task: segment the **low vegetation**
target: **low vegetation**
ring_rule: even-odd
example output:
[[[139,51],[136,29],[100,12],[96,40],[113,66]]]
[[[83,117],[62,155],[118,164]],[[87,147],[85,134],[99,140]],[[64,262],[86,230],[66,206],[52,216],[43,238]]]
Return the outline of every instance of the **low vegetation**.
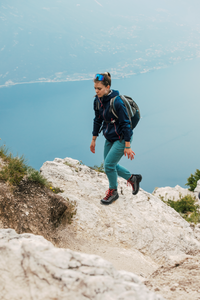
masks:
[[[68,203],[68,208],[65,213],[65,217],[64,215],[66,222],[66,223],[71,224],[72,222],[73,217],[76,215],[77,209],[77,205],[76,201],[69,201],[68,197],[67,199]]]
[[[56,194],[64,192],[59,188],[57,187],[52,187],[51,183],[49,183],[45,177],[43,177],[41,173],[33,168],[27,165],[26,161],[24,157],[25,156],[17,157],[19,156],[13,157],[13,156],[4,145],[0,147],[0,157],[3,161],[5,163],[2,167],[0,171],[0,180],[7,182],[12,186],[18,186],[21,181],[24,177],[26,177],[28,181],[37,183],[41,186],[49,188]]]
[[[43,177],[40,172],[36,170],[31,167],[28,167],[27,172],[27,177],[29,181],[36,182],[40,184],[42,186],[44,186],[49,187],[49,183],[46,178]]]
[[[73,216],[76,214],[76,202],[72,202],[67,199],[67,206],[61,203],[64,199],[60,201],[53,198],[48,196],[49,194],[48,190],[50,189],[55,194],[65,192],[58,187],[53,187],[52,183],[48,182],[46,178],[38,171],[28,165],[24,157],[24,156],[19,157],[19,156],[14,157],[11,153],[9,153],[8,149],[4,145],[0,147],[0,180],[7,182],[12,188],[13,192],[20,190],[24,184],[24,188],[27,188],[26,196],[29,197],[29,192],[31,193],[30,198],[32,194],[37,195],[34,201],[38,201],[36,199],[40,193],[42,187],[46,189],[42,189],[44,195],[44,199],[50,199],[51,203],[53,200],[57,206],[57,210],[61,209],[60,217],[55,221],[59,224],[62,219],[65,219],[67,223],[71,224]],[[33,182],[36,190],[28,189],[31,187]],[[21,199],[19,192],[16,196],[24,201],[24,195]],[[22,179],[26,179],[25,183]],[[64,214],[62,213],[65,208]],[[34,205],[30,207],[35,207]]]
[[[29,181],[36,182],[42,186],[50,187],[48,182],[40,173],[40,172],[34,169],[27,164],[25,159],[24,156],[20,156],[13,157],[12,153],[8,153],[8,149],[4,145],[0,147],[0,156],[5,163],[3,166],[0,171],[0,179],[9,183],[10,185],[15,186],[19,185],[22,179],[26,176]]]
[[[78,172],[78,168],[70,163],[66,161],[66,162],[63,163],[71,168],[74,168],[75,172]]]
[[[94,165],[94,167],[89,167],[92,169],[96,171],[96,172],[105,173],[103,161],[100,166]]]
[[[180,194],[180,199],[176,201],[172,200],[164,201],[164,197],[160,197],[162,201],[166,203],[166,204],[174,209],[187,221],[191,223],[195,223],[196,224],[200,222],[200,215],[199,206],[197,203],[195,198],[190,195],[186,195],[185,197],[181,197],[181,195]]]
[[[51,187],[50,185],[50,188],[52,191],[53,192],[56,194],[65,192],[58,187]]]

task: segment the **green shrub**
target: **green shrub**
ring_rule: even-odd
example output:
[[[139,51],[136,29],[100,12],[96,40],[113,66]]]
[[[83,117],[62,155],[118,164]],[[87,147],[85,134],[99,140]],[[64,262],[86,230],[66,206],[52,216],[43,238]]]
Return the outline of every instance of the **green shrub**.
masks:
[[[200,178],[200,170],[198,169],[196,169],[196,171],[194,175],[192,173],[190,176],[187,180],[187,183],[185,185],[190,187],[188,188],[190,191],[194,191],[197,185],[197,182]]]
[[[178,212],[184,214],[188,212],[192,212],[196,211],[196,206],[195,202],[196,202],[195,198],[194,198],[190,195],[186,195],[186,196],[179,200],[178,201],[168,200],[168,205],[175,209]]]
[[[27,177],[29,181],[36,182],[40,184],[42,186],[50,187],[48,186],[50,185],[46,178],[44,178],[40,172],[31,167],[28,167],[27,173]]]
[[[194,212],[193,213],[188,215],[188,217],[186,214],[185,219],[185,220],[191,223],[196,223],[194,224],[200,223],[200,213],[196,211]]]
[[[184,197],[182,199],[180,195],[180,200],[176,201],[172,200],[164,201],[164,197],[160,197],[163,202],[164,202],[178,212],[186,221],[196,223],[200,222],[200,217],[199,206],[200,205],[196,204],[196,199],[190,195],[187,195]]]

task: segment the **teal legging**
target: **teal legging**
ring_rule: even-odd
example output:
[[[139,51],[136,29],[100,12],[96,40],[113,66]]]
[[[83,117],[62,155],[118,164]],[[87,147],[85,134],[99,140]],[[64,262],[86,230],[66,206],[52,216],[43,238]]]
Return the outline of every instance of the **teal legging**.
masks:
[[[117,185],[118,185],[117,181],[117,177],[119,176],[127,180],[131,177],[132,174],[126,169],[118,164],[118,163],[124,154],[125,142],[123,139],[121,142],[118,140],[112,143],[107,140],[105,141],[104,150],[104,169],[109,181],[109,188],[112,189],[117,189]]]

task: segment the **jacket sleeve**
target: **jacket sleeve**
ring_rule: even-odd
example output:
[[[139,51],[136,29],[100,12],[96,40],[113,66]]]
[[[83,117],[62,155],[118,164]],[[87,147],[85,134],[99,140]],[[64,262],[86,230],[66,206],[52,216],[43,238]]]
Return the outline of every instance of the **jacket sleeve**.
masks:
[[[94,105],[95,117],[93,120],[93,133],[92,131],[93,136],[97,136],[99,135],[99,131],[101,127],[103,120],[103,119],[100,115],[99,110],[96,110],[96,101],[98,101],[95,97],[94,101]]]
[[[129,142],[133,133],[128,115],[127,110],[124,103],[123,102],[120,97],[117,97],[114,102],[114,107],[116,111],[118,116],[119,126],[121,127],[122,131],[125,141]]]

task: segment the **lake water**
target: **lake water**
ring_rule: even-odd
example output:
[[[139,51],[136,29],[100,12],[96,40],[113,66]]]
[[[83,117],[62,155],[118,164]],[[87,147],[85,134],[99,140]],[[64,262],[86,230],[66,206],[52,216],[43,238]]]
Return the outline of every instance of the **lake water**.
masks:
[[[179,185],[183,187],[191,173],[200,167],[200,141],[199,137],[200,121],[200,58],[178,64],[165,69],[112,81],[112,88],[119,90],[121,94],[126,94],[132,96],[140,107],[142,118],[135,130],[132,148],[136,154],[135,159],[131,161],[124,157],[121,162],[126,167],[133,173],[141,173],[143,177],[141,187],[147,191],[152,192],[155,187]],[[85,164],[91,166],[100,165],[103,160],[103,151],[104,139],[101,135],[97,141],[96,154],[92,154],[89,149],[92,136],[92,126],[94,114],[93,109],[93,102],[94,90],[92,81],[75,81],[73,82],[29,84],[18,85],[0,89],[0,130],[1,146],[4,142],[13,154],[24,155],[32,167],[39,169],[45,161],[52,160],[56,157],[64,158],[69,157],[80,160]]]

